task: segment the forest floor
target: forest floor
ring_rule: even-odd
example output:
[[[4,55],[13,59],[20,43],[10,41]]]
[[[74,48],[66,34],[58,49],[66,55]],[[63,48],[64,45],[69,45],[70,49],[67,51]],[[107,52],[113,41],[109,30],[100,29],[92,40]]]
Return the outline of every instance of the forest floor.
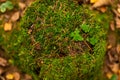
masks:
[[[8,9],[4,11],[4,9],[2,8],[0,8],[0,25],[4,26],[3,27],[4,32],[7,34],[11,34],[12,31],[19,28],[17,25],[17,22],[18,24],[21,17],[22,17],[25,10],[34,0],[11,0],[9,4],[9,2],[6,1],[8,0],[0,0],[0,4],[2,5],[7,3],[7,5],[10,5],[6,8],[11,7],[13,6],[14,7],[10,10],[8,10]],[[9,63],[12,61],[7,57],[6,58],[6,53],[2,46],[0,46],[0,80],[14,80],[12,79],[17,80],[21,80],[19,79],[26,80],[33,80],[31,75],[21,72],[17,67]]]
[[[120,26],[120,18],[119,20],[120,14],[120,4],[116,4],[118,5],[116,9],[113,8],[113,12],[112,10],[114,17],[112,22],[111,20],[110,26],[110,30],[109,28],[107,42],[108,42],[107,49],[105,57],[104,67],[104,71],[106,75],[109,79],[113,78],[117,78],[119,80],[120,80],[120,49],[119,38],[120,36],[118,34]],[[6,32],[3,32],[9,34],[13,31],[11,30],[20,29],[17,27],[17,23],[18,24],[20,19],[23,15],[26,8],[30,5],[32,1],[35,1],[33,0],[11,0],[14,5],[13,9],[12,10],[8,10],[3,13],[0,13],[0,25],[3,25],[3,30]],[[28,74],[20,72],[20,70],[15,66],[10,64],[9,62],[11,62],[5,55],[4,56],[5,52],[1,45],[0,48],[0,80],[12,80],[14,77],[14,80],[19,80],[21,78],[24,80],[32,80],[32,77]],[[107,7],[102,7],[98,9],[101,13],[101,14],[106,12],[107,11]],[[3,3],[4,3],[8,0],[0,0],[0,4]],[[104,4],[100,4],[101,7],[103,5],[107,3],[102,3]],[[114,80],[115,80],[115,79],[111,79]]]

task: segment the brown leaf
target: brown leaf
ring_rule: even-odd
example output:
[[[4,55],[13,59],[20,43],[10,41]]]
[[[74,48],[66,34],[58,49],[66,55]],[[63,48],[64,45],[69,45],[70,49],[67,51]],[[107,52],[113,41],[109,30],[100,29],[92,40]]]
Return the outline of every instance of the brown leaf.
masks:
[[[12,29],[12,23],[8,22],[9,23],[5,23],[4,26],[4,31],[11,31]]]
[[[7,64],[7,60],[3,58],[0,57],[0,66],[6,66]]]
[[[109,73],[106,74],[107,78],[110,79],[111,79],[112,75],[113,74],[109,72]]]
[[[107,8],[105,7],[100,7],[99,10],[103,13],[105,13],[107,10]]]
[[[117,38],[116,37],[116,33],[113,31],[111,31],[108,35],[108,43],[113,47],[117,46],[116,45]]]
[[[4,80],[6,79],[2,76],[0,76],[0,80]]]
[[[109,0],[98,0],[98,1],[94,3],[92,7],[93,9],[96,8],[106,5],[109,5],[111,1]]]
[[[2,67],[0,67],[0,76],[4,71]]]
[[[18,4],[21,10],[22,8],[22,10],[25,9],[26,6],[27,5],[21,2],[18,3]]]
[[[117,48],[116,46],[117,53],[119,53],[120,55],[120,44],[117,44]]]
[[[114,73],[118,73],[119,71],[119,64],[115,63],[114,62],[112,69],[111,69]]]
[[[7,0],[0,0],[0,2],[5,2]]]
[[[120,8],[117,8],[118,13],[120,13]]]
[[[116,28],[120,28],[120,20],[117,16],[115,19],[116,23]]]
[[[20,74],[18,72],[14,72],[13,74],[14,78],[14,80],[20,80]]]
[[[16,12],[12,15],[11,20],[13,22],[17,21],[20,17],[20,15],[19,11],[17,12]]]
[[[114,21],[111,21],[110,24],[110,30],[115,31],[115,26]]]
[[[107,51],[109,52],[107,53],[109,58],[110,63],[113,63],[114,61],[114,59],[112,55],[111,51]]]
[[[116,9],[112,9],[112,12],[117,16],[115,17],[120,17],[120,15]]]
[[[30,75],[26,74],[25,75],[25,80],[32,80],[32,77]]]
[[[112,45],[110,43],[107,47],[107,49],[111,49],[112,47]]]

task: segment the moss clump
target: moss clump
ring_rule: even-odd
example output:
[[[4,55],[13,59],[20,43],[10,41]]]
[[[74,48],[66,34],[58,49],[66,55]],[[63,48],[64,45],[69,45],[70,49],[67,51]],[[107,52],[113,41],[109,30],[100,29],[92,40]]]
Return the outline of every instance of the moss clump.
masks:
[[[72,0],[37,0],[29,7],[28,7],[22,19],[20,25],[21,25],[21,29],[18,33],[18,31],[14,31],[12,36],[10,40],[9,49],[10,52],[15,53],[13,56],[14,62],[17,65],[24,71],[32,74],[36,80],[36,75],[38,80],[42,79],[49,80],[80,80],[78,79],[85,80],[97,80],[101,79],[101,68],[104,57],[105,52],[106,40],[105,42],[106,37],[106,33],[107,31],[110,18],[110,16],[106,16],[112,14],[108,11],[107,13],[101,14],[98,12],[89,10],[89,6],[85,5],[79,5],[75,4]]]

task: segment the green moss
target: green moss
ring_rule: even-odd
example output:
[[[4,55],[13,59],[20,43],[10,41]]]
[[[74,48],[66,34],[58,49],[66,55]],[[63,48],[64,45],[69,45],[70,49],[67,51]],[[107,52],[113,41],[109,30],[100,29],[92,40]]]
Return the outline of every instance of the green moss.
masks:
[[[72,0],[68,1],[69,0],[37,0],[29,7],[28,7],[20,23],[21,29],[20,31],[14,31],[11,37],[9,45],[9,50],[11,53],[15,53],[15,55],[13,55],[14,64],[18,65],[23,71],[32,74],[35,79],[37,75],[38,80],[70,80],[102,80],[102,76],[101,71],[105,52],[106,42],[106,35],[108,27],[109,21],[111,20],[111,16],[107,16],[112,14],[108,11],[109,12],[101,14],[98,12],[89,10],[89,5],[79,5],[75,4]],[[76,37],[76,35],[71,37],[71,34],[75,32],[77,28],[77,30],[79,30]],[[83,38],[83,39],[79,41],[80,34]],[[33,31],[29,33],[30,34],[27,33],[31,30]],[[86,26],[90,28],[87,30]],[[74,39],[78,39],[77,41]]]

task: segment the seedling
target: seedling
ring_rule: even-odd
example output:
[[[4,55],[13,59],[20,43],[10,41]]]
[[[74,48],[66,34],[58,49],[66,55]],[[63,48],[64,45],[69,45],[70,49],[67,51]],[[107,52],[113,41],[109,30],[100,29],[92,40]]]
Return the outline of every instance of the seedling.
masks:
[[[12,10],[14,7],[11,1],[6,1],[6,2],[1,4],[0,7],[0,12],[4,13],[4,11],[5,13],[8,8],[8,10]]]
[[[70,34],[70,36],[74,39],[72,40],[79,41],[83,41],[84,39],[80,33],[79,29],[77,28],[76,27],[75,31]]]
[[[90,27],[90,26],[86,24],[82,24],[81,27],[81,28],[85,33],[89,32],[91,28]]]

